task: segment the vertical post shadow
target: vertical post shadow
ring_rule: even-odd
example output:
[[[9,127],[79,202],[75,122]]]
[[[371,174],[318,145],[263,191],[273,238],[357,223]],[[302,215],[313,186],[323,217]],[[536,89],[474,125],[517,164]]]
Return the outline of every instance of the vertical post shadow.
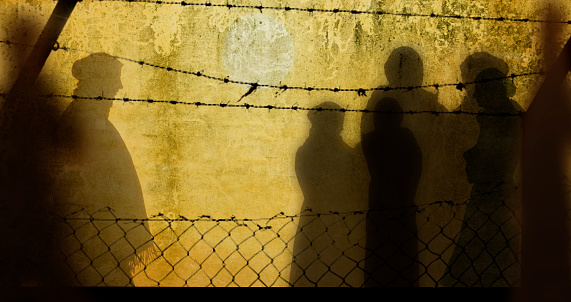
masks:
[[[571,111],[569,85],[565,81],[571,69],[571,39],[569,39],[550,69],[523,118],[522,189],[522,275],[521,288],[511,297],[513,302],[569,301],[571,297],[571,284],[569,240],[569,158]],[[552,51],[554,45],[549,36],[557,33],[549,29],[545,41],[545,53]]]
[[[49,55],[51,47],[50,38],[57,35],[65,23],[53,21],[58,18],[52,17],[48,22],[50,26],[46,26],[30,55],[26,58],[26,50],[17,46],[10,46],[9,53],[19,73],[9,95],[3,100],[1,116],[0,141],[0,182],[2,187],[0,191],[0,211],[3,215],[0,224],[3,236],[3,242],[0,246],[0,287],[59,286],[64,284],[60,273],[62,268],[55,240],[56,234],[52,218],[54,207],[51,191],[52,180],[51,163],[53,148],[53,132],[57,118],[55,107],[50,101],[37,95],[53,89],[48,79],[39,75],[45,61]],[[14,32],[25,32],[34,37],[35,27],[11,27]],[[12,20],[12,24],[19,24],[18,20]]]

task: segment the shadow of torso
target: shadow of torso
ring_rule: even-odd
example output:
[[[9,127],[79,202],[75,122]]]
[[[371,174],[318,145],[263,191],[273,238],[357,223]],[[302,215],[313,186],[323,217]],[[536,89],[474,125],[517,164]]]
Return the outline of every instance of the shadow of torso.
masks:
[[[118,286],[132,284],[133,271],[135,264],[141,261],[140,257],[152,250],[153,246],[151,234],[146,220],[147,216],[141,186],[131,156],[119,132],[106,117],[111,104],[99,104],[92,100],[74,100],[62,115],[57,130],[58,159],[61,164],[56,196],[61,213],[74,213],[83,218],[92,217],[96,219],[89,224],[82,225],[85,221],[69,223],[77,241],[83,246],[84,258],[74,254],[71,246],[64,246],[65,251],[70,253],[68,261],[77,275],[73,278],[81,285],[95,285]],[[91,265],[85,264],[93,260]],[[129,219],[140,219],[135,221]]]
[[[358,246],[364,239],[364,224],[365,218],[363,214],[354,214],[353,211],[361,211],[366,208],[366,179],[368,175],[364,161],[353,149],[345,143],[339,133],[340,129],[331,131],[343,122],[341,117],[332,118],[333,113],[325,112],[314,118],[314,124],[307,140],[298,150],[296,156],[296,173],[304,198],[298,229],[294,245],[290,282],[292,286],[303,287],[313,286],[328,287],[346,286],[359,287],[363,282],[363,273],[357,268],[364,257],[363,249]]]

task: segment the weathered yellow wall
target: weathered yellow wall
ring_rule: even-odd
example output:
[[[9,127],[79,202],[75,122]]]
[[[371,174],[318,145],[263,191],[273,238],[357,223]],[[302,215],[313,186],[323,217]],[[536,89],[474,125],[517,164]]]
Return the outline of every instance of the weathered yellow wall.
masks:
[[[115,101],[109,119],[120,133],[131,155],[139,177],[148,215],[163,213],[172,217],[209,215],[216,218],[267,218],[281,212],[292,216],[300,212],[303,199],[294,168],[296,152],[307,137],[310,124],[305,111],[207,107],[163,104],[127,103]],[[544,67],[541,62],[543,45],[540,35],[544,25],[540,23],[483,21],[441,18],[313,13],[264,9],[263,14],[281,22],[291,37],[293,48],[293,61],[291,69],[279,84],[323,87],[370,88],[388,84],[382,67],[392,50],[401,46],[411,46],[420,54],[424,64],[424,84],[462,82],[460,63],[473,52],[485,51],[504,60],[509,66],[509,73],[518,74],[537,71]],[[78,4],[59,38],[61,45],[92,52],[99,52],[219,77],[228,77],[224,45],[227,31],[238,19],[261,13],[252,9],[235,9],[115,2],[82,1]],[[221,82],[123,61],[122,78],[123,88],[116,97],[145,98],[213,103],[234,103],[249,90],[248,86]],[[300,1],[286,3],[298,7],[333,8],[368,10],[380,9],[391,12],[428,13],[539,19],[546,18],[543,0],[486,1],[458,0],[343,1],[339,0]],[[52,1],[9,1],[0,4],[0,39],[33,44],[55,5]],[[261,88],[240,102],[260,105],[313,107],[325,101],[333,101],[346,108],[364,109],[371,94],[360,96],[354,92],[343,92],[290,90],[282,92]],[[71,75],[72,64],[88,53],[60,50],[51,54],[42,72],[42,80],[49,82],[57,94],[72,95],[77,81]],[[469,196],[470,186],[461,173],[462,166],[448,174],[451,179],[421,180],[421,186],[454,187],[452,191],[441,190],[436,193],[419,193],[415,202],[422,204],[440,200],[454,200]],[[13,49],[0,44],[0,91],[7,92],[19,70]],[[525,109],[540,83],[541,76],[515,78],[516,93],[512,98]],[[352,148],[361,141],[361,113],[346,113],[342,137]],[[438,95],[438,102],[448,110],[455,110],[467,94],[452,87],[428,90]],[[571,2],[561,1],[558,5],[562,20],[571,20]],[[465,128],[468,142],[477,138],[477,124],[473,121]],[[566,40],[571,30],[569,25],[555,25],[563,29],[558,48]],[[448,209],[435,216],[444,224],[455,210]],[[263,1],[264,6],[287,5],[282,1]],[[71,100],[57,100],[61,113]],[[245,4],[259,5],[259,1],[245,1]],[[458,221],[451,227],[459,229]],[[420,284],[431,284],[429,279]],[[29,49],[19,48],[25,54]]]

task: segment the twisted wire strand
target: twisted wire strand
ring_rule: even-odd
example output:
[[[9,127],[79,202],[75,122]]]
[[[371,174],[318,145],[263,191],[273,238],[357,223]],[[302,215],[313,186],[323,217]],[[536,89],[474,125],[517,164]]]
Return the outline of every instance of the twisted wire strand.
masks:
[[[304,216],[313,216],[318,217],[322,216],[347,215],[365,215],[368,213],[395,210],[399,210],[414,209],[418,212],[422,212],[424,208],[435,206],[466,206],[472,198],[468,197],[466,198],[459,198],[452,200],[441,200],[422,204],[418,204],[399,207],[386,207],[373,209],[349,211],[339,211],[317,212],[310,208],[305,209],[298,214],[288,215],[282,212],[270,217],[260,218],[237,218],[235,215],[228,218],[215,218],[209,215],[203,215],[193,218],[188,218],[180,214],[175,218],[169,217],[163,213],[159,213],[146,218],[129,218],[125,217],[105,218],[96,218],[95,215],[100,212],[105,212],[112,213],[115,211],[110,207],[106,207],[91,213],[87,213],[86,209],[82,208],[74,211],[66,215],[55,215],[65,221],[70,220],[105,221],[113,221],[117,222],[122,221],[134,222],[157,221],[164,221],[173,222],[180,221],[195,222],[200,221],[223,222],[234,222],[239,223],[263,221],[270,221],[278,219],[292,219]],[[491,194],[501,192],[507,192],[512,193],[518,191],[520,187],[514,187],[509,189],[493,190],[481,193],[481,195]],[[71,217],[79,213],[87,215],[86,217]]]
[[[46,94],[37,96],[44,98],[61,98],[79,100],[88,100],[99,101],[104,100],[119,101],[127,103],[169,104],[172,105],[183,105],[201,107],[234,108],[255,109],[279,110],[302,111],[327,112],[343,112],[341,113],[353,112],[367,114],[381,113],[382,114],[395,114],[410,115],[421,114],[444,115],[461,115],[484,116],[506,117],[513,116],[521,116],[526,112],[522,111],[515,113],[508,113],[500,112],[496,113],[488,112],[474,112],[458,110],[452,111],[433,111],[429,110],[419,111],[389,111],[362,109],[340,108],[314,107],[292,106],[260,105],[245,103],[207,103],[198,101],[190,102],[175,100],[163,100],[148,98],[109,97],[99,96],[83,96],[60,94]],[[0,97],[7,97],[9,93],[0,93]]]
[[[289,12],[305,12],[311,14],[315,13],[338,14],[365,15],[387,16],[410,17],[450,19],[466,19],[476,21],[511,22],[528,23],[542,23],[565,24],[571,24],[571,20],[559,20],[537,19],[518,17],[497,17],[475,16],[454,14],[420,13],[394,12],[383,10],[366,10],[352,9],[330,8],[302,7],[286,5],[285,6],[255,5],[233,4],[228,2],[224,3],[213,3],[209,1],[203,2],[175,1],[147,0],[93,0],[89,2],[114,2],[139,3],[161,5],[179,5],[182,7],[196,7],[215,8],[232,9],[255,10],[262,12],[266,10]]]
[[[156,64],[121,56],[107,54],[111,57],[140,65],[155,68],[172,72],[180,73],[216,81],[227,84],[238,84],[251,87],[240,99],[241,101],[245,96],[249,95],[259,88],[264,88],[277,89],[281,91],[294,90],[301,90],[310,92],[317,91],[324,91],[336,93],[345,92],[357,92],[358,96],[366,97],[368,92],[381,91],[408,91],[431,88],[438,89],[442,87],[454,87],[461,91],[465,89],[467,85],[474,85],[479,83],[483,83],[509,79],[513,80],[520,77],[539,76],[544,75],[544,71],[529,72],[518,74],[513,73],[502,77],[476,81],[449,83],[439,83],[422,85],[394,87],[388,86],[381,86],[369,88],[351,88],[329,87],[305,86],[275,85],[263,84],[252,82],[233,80],[227,77],[218,77],[206,74],[201,71],[190,71]],[[53,51],[73,51],[91,54],[95,53],[88,51],[60,45],[58,41],[53,47]],[[0,43],[10,46],[13,45],[27,47],[33,47],[31,45],[5,40],[0,40]]]

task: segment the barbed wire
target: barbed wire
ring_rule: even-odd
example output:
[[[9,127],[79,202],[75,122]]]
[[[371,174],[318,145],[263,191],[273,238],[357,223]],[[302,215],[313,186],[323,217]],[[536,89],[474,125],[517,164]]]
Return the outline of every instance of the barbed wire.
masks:
[[[268,10],[290,12],[306,12],[311,14],[316,13],[339,14],[364,15],[390,16],[407,17],[435,18],[444,19],[465,19],[477,21],[515,22],[532,23],[543,23],[566,24],[571,24],[571,20],[557,20],[537,19],[525,18],[503,17],[469,16],[465,15],[451,15],[432,13],[418,13],[396,12],[391,12],[383,10],[366,10],[352,9],[330,8],[332,9],[309,7],[299,7],[286,5],[284,6],[249,5],[226,3],[197,2],[181,1],[142,0],[92,0],[92,2],[115,2],[138,3],[161,5],[179,5],[182,7],[200,7],[217,8],[234,9],[257,10],[261,11]]]
[[[428,84],[424,85],[406,86],[393,87],[391,86],[381,86],[370,88],[349,88],[333,87],[301,86],[279,85],[262,84],[255,82],[233,80],[227,77],[217,77],[206,74],[202,71],[190,71],[156,64],[121,56],[106,54],[111,57],[129,62],[138,64],[142,66],[146,66],[173,72],[185,74],[216,81],[227,84],[237,84],[250,86],[249,90],[238,100],[238,102],[258,89],[263,88],[277,89],[283,92],[290,90],[301,90],[310,92],[317,91],[324,91],[337,93],[342,92],[357,92],[358,96],[367,96],[367,92],[382,91],[408,91],[431,88],[438,89],[442,87],[454,87],[461,91],[468,85],[473,85],[477,84],[509,79],[513,80],[517,78],[523,77],[544,75],[544,71],[532,72],[517,74],[513,73],[509,75],[484,80],[464,82]],[[57,43],[52,47],[54,51],[60,50],[67,51],[75,51],[92,54],[93,52],[59,45],[61,44]],[[0,43],[8,45],[14,45],[27,47],[31,47],[31,45],[4,40],[0,40]],[[434,112],[437,114],[447,112]],[[277,108],[268,108],[272,110]],[[246,105],[248,107],[253,105]]]
[[[386,86],[382,86],[370,88],[352,88],[330,87],[306,86],[279,85],[263,84],[253,82],[233,80],[227,77],[217,77],[206,74],[202,71],[192,71],[180,69],[172,67],[159,65],[143,61],[115,55],[108,55],[114,58],[145,66],[161,69],[170,72],[180,73],[208,79],[228,84],[229,83],[250,86],[250,89],[240,99],[240,100],[260,88],[266,88],[277,89],[281,91],[294,90],[302,90],[310,92],[315,91],[324,91],[337,93],[342,92],[356,92],[360,96],[367,96],[367,92],[378,91],[413,90],[431,88],[438,89],[441,87],[454,87],[461,91],[468,85],[497,81],[498,80],[513,79],[521,77],[525,77],[535,75],[544,75],[543,71],[518,74],[512,74],[507,76],[478,81],[435,84],[394,87]],[[70,50],[74,51],[78,49],[55,45],[53,49]],[[87,52],[82,50],[79,51]]]
[[[292,106],[264,105],[260,105],[245,103],[207,103],[198,101],[194,102],[188,102],[176,100],[163,100],[148,98],[111,97],[97,96],[83,96],[59,94],[45,94],[36,96],[46,98],[61,98],[79,100],[89,100],[100,101],[104,100],[115,101],[121,101],[127,103],[137,103],[182,105],[201,107],[233,108],[254,109],[279,110],[302,111],[327,112],[339,112],[346,113],[351,112],[367,114],[373,114],[377,113],[388,114],[395,114],[410,115],[421,114],[444,115],[461,115],[484,116],[506,117],[513,116],[521,116],[526,112],[522,111],[515,113],[500,112],[496,113],[492,112],[474,112],[458,110],[450,111],[433,111],[429,110],[415,111],[389,111],[362,109],[340,108],[330,108],[318,106],[314,107]],[[0,93],[0,97],[7,97],[9,93]]]
[[[163,221],[175,222],[179,221],[194,222],[204,221],[219,222],[234,222],[238,223],[242,222],[269,221],[279,219],[293,219],[308,216],[313,216],[318,217],[323,216],[346,215],[365,215],[368,213],[381,212],[395,210],[418,209],[417,212],[423,212],[419,208],[437,205],[442,206],[464,206],[469,203],[469,199],[461,202],[455,202],[446,200],[433,202],[428,204],[414,205],[391,208],[380,208],[363,210],[347,211],[339,211],[317,212],[310,208],[304,209],[301,213],[293,215],[287,215],[283,212],[268,218],[236,218],[234,215],[229,218],[215,218],[209,215],[201,215],[195,218],[188,218],[182,215],[178,215],[173,218],[163,213],[159,213],[146,218],[127,218],[123,217],[107,218],[99,218],[95,217],[96,213],[103,210],[113,212],[113,208],[106,207],[94,213],[90,213],[88,217],[70,217],[76,214],[83,212],[87,213],[85,208],[74,211],[65,216],[59,215],[55,216],[65,221],[71,221],[76,220],[83,221],[113,221],[117,222],[122,221],[140,223],[138,222]]]
[[[310,208],[305,208],[299,214],[288,215],[282,212],[270,217],[256,218],[238,218],[233,215],[228,218],[215,218],[210,215],[201,215],[193,218],[189,218],[182,215],[178,215],[173,218],[161,212],[146,218],[130,217],[98,218],[94,215],[101,211],[110,212],[114,212],[114,209],[110,207],[105,207],[87,215],[87,217],[72,217],[76,214],[81,213],[87,214],[87,210],[83,208],[78,209],[65,215],[61,215],[55,214],[54,216],[65,221],[70,220],[109,221],[145,222],[150,221],[165,221],[174,222],[178,221],[195,222],[201,221],[222,222],[234,222],[239,223],[265,221],[269,221],[279,219],[294,219],[306,216],[316,216],[314,217],[337,215],[343,216],[346,215],[365,215],[369,213],[397,210],[402,210],[413,209],[419,213],[423,212],[425,208],[433,206],[448,206],[455,207],[468,205],[475,195],[479,197],[502,192],[512,193],[518,191],[520,187],[516,187],[506,189],[486,191],[469,197],[459,198],[452,200],[440,200],[432,202],[409,205],[398,207],[380,207],[373,209],[368,209],[349,211],[337,211],[317,212]]]

